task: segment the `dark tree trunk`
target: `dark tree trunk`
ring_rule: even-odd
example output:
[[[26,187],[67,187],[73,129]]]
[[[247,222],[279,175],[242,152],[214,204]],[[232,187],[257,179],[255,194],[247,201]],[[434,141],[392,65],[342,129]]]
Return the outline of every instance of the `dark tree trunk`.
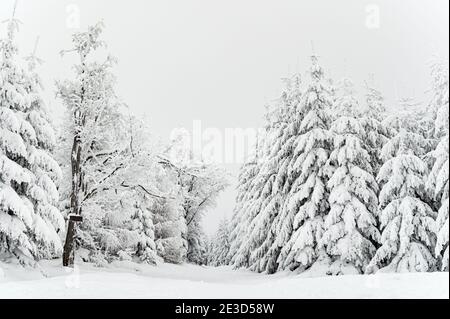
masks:
[[[78,133],[74,138],[71,156],[72,178],[71,205],[71,210],[70,214],[74,216],[81,216],[81,202],[80,198],[83,188],[83,175],[81,169],[81,141]],[[69,218],[67,233],[64,247],[63,260],[63,266],[68,267],[73,267],[74,263],[74,259],[75,249],[74,245],[76,234],[75,221]]]
[[[74,265],[74,249],[75,229],[75,225],[74,221],[69,220],[66,238],[66,239],[64,247],[63,262],[63,266],[66,267],[73,267]]]
[[[73,111],[73,119],[75,127],[75,131],[71,153],[72,187],[70,199],[71,203],[71,216],[79,216],[81,219],[82,210],[81,206],[83,198],[82,197],[85,191],[84,178],[84,174],[82,170],[82,148],[81,131],[86,123],[86,114],[83,113],[83,106],[85,102],[86,88],[84,75],[85,73],[84,68],[86,67],[85,62],[86,57],[85,55],[81,57],[83,70],[81,83],[80,102],[79,106]],[[68,227],[63,254],[63,266],[68,267],[74,267],[75,251],[75,247],[76,232],[75,223],[81,221],[69,217]]]

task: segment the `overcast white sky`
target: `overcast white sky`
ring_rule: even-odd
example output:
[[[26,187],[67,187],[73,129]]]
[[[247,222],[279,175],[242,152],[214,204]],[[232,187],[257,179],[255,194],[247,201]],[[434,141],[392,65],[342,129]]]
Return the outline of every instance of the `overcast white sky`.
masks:
[[[76,31],[73,16],[78,9],[81,29],[102,19],[106,23],[105,38],[112,54],[120,59],[116,71],[118,78],[118,92],[134,112],[147,115],[155,133],[166,139],[174,128],[181,127],[191,129],[194,120],[202,120],[202,127],[214,127],[219,129],[256,127],[261,124],[265,104],[278,96],[281,86],[280,79],[293,71],[304,71],[308,67],[312,41],[325,69],[336,79],[349,75],[359,86],[372,72],[391,105],[399,97],[414,95],[422,101],[429,84],[428,61],[437,53],[448,60],[449,0],[340,0],[220,0],[32,0],[20,0],[16,15],[23,23],[19,38],[21,54],[25,55],[32,50],[36,35],[41,37],[38,55],[46,61],[41,71],[47,88],[49,102],[58,115],[62,106],[53,98],[55,78],[63,78],[70,74],[70,59],[62,59],[58,54],[60,50],[70,47],[70,34]],[[205,226],[209,235],[214,231],[220,218],[225,215],[231,216],[235,194],[232,186],[221,198],[217,209],[205,218]],[[10,17],[15,0],[0,0],[0,21]],[[238,165],[227,165],[231,172],[236,176]],[[376,28],[376,8],[379,8],[379,27]],[[3,24],[0,34],[4,35],[5,28]]]

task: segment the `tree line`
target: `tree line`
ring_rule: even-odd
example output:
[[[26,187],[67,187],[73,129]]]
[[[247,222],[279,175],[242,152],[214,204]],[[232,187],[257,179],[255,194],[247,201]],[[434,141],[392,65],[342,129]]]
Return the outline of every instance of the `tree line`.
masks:
[[[448,271],[449,195],[449,113],[448,66],[438,60],[432,64],[430,100],[425,106],[405,97],[395,106],[388,107],[382,94],[371,81],[364,85],[364,101],[360,102],[355,85],[348,77],[336,82],[325,75],[317,56],[313,56],[308,78],[304,81],[299,73],[285,79],[285,87],[281,96],[266,114],[265,134],[254,153],[241,168],[239,177],[237,201],[231,222],[223,221],[217,234],[211,259],[213,265],[230,265],[259,272],[273,273],[285,270],[301,272],[312,270],[333,275],[371,273],[379,271],[404,272]]]

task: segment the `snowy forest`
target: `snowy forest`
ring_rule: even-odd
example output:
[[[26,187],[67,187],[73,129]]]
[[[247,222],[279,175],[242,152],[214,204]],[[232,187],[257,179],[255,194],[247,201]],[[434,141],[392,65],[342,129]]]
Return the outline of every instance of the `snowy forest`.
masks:
[[[388,106],[373,77],[360,85],[347,78],[334,80],[324,71],[319,54],[311,54],[309,71],[290,75],[283,80],[284,89],[266,111],[263,132],[239,173],[236,202],[230,219],[223,219],[215,236],[207,236],[202,227],[202,217],[214,212],[218,196],[230,185],[227,171],[223,166],[205,161],[175,138],[168,143],[159,142],[144,119],[133,114],[116,92],[114,68],[119,61],[108,48],[102,37],[105,25],[99,23],[72,35],[72,47],[61,49],[61,57],[76,58],[71,78],[55,80],[55,87],[43,87],[39,73],[44,66],[36,50],[23,59],[16,40],[21,24],[13,15],[2,32],[0,48],[0,260],[16,260],[21,267],[35,268],[41,260],[57,260],[60,267],[89,262],[101,269],[116,261],[127,261],[159,267],[163,264],[190,264],[272,274],[283,272],[301,273],[311,271],[325,275],[345,275],[414,272],[449,272],[449,76],[447,62],[436,59],[430,66],[430,100],[420,104],[411,98],[403,98],[395,105]],[[63,123],[56,123],[52,116],[53,110],[44,103],[43,93],[50,89],[65,110]]]
[[[74,78],[57,81],[57,96],[67,111],[64,122],[60,128],[54,126],[48,114],[52,112],[43,104],[39,74],[40,59],[32,53],[25,61],[20,61],[14,38],[19,26],[18,20],[11,19],[6,37],[1,41],[1,134],[0,205],[1,209],[0,238],[1,253],[13,256],[24,265],[32,266],[37,260],[63,257],[64,266],[72,266],[75,249],[82,260],[102,266],[115,259],[128,260],[137,259],[143,262],[156,265],[161,262],[206,264],[207,260],[207,241],[200,225],[201,216],[214,205],[216,197],[227,185],[226,175],[223,169],[197,159],[174,140],[170,145],[154,145],[145,123],[128,112],[126,105],[115,94],[115,80],[112,68],[117,60],[108,54],[104,60],[97,60],[92,56],[106,44],[101,39],[102,23],[90,27],[89,31],[73,34],[73,48],[60,53],[77,55],[80,64],[74,65]],[[83,221],[77,224],[71,216],[83,216]]]
[[[365,83],[364,102],[358,100],[354,85],[348,77],[336,82],[325,75],[317,56],[312,56],[309,78],[303,80],[299,74],[286,79],[284,92],[266,116],[265,135],[252,156],[241,169],[237,201],[232,221],[221,223],[212,260],[215,265],[231,265],[271,274],[285,269],[300,272],[314,268],[320,273],[331,275],[383,272],[421,272],[448,271],[449,195],[449,96],[448,70],[442,62],[435,62],[431,67],[432,98],[428,105],[420,105],[408,98],[401,100],[396,108],[388,110],[381,92],[371,83]]]

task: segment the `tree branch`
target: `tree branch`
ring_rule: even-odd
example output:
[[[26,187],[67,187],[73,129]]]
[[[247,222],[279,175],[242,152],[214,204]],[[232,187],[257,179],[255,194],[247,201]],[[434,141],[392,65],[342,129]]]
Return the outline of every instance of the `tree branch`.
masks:
[[[125,188],[130,188],[132,189],[139,188],[143,191],[148,195],[152,197],[153,197],[166,200],[171,199],[176,199],[173,197],[171,197],[160,195],[155,194],[149,191],[143,186],[139,184],[135,185],[134,186],[125,184],[125,182],[122,182],[120,186],[124,187]]]

